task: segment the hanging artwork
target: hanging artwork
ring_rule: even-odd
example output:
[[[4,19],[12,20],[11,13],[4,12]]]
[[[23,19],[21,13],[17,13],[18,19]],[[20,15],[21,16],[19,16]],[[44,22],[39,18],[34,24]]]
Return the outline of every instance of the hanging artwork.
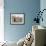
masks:
[[[14,24],[24,24],[24,13],[11,13],[10,16],[11,19],[10,20],[11,22],[9,23]]]

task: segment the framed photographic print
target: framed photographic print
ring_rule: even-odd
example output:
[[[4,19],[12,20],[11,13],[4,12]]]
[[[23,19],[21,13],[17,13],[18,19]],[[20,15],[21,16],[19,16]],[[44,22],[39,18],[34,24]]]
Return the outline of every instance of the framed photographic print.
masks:
[[[24,24],[24,13],[11,13],[10,16],[10,20],[11,22],[9,23],[14,24]]]

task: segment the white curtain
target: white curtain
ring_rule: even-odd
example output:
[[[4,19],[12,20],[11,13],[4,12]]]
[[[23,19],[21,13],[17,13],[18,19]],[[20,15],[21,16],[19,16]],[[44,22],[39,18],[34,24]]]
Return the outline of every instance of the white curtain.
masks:
[[[0,42],[3,42],[4,40],[4,0],[0,0]]]

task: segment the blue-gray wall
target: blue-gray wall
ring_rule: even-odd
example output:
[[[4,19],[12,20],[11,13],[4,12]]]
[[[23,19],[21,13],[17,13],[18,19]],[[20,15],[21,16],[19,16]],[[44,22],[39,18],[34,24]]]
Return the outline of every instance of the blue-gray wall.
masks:
[[[40,25],[41,25],[46,27],[46,11],[44,11],[42,16],[43,18],[43,23],[41,20]],[[41,0],[40,3],[40,10],[43,11],[41,10],[46,9],[46,0]]]
[[[17,41],[21,38],[25,36],[30,30],[31,32],[32,26],[32,25],[36,24],[33,22],[34,17],[38,16],[36,14],[36,12],[38,12],[40,8],[40,0],[4,0],[4,22],[5,30],[4,28],[5,32],[4,34],[5,36],[5,40],[10,41]],[[10,13],[25,13],[25,24],[23,25],[11,25],[10,22]]]

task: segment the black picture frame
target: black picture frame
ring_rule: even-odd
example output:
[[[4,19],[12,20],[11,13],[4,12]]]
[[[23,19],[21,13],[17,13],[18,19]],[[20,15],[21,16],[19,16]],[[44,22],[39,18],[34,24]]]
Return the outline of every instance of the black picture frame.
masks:
[[[10,13],[10,24],[13,25],[21,25],[25,24],[25,14],[23,13]],[[13,20],[14,20],[14,21],[13,22]]]

